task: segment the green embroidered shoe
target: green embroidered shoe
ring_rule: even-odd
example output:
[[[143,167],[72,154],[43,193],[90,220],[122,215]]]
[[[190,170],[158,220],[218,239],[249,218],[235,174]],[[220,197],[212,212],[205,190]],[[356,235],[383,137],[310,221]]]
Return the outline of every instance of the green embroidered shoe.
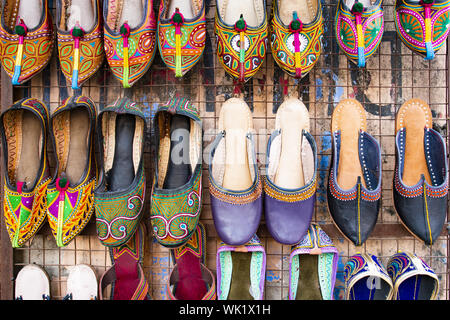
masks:
[[[97,234],[100,241],[106,246],[119,246],[127,242],[134,233],[141,219],[145,193],[145,176],[143,158],[145,119],[144,115],[136,103],[127,98],[116,99],[114,104],[107,107],[99,114],[98,123],[98,135],[100,148],[99,167],[100,171],[98,185],[94,192],[95,198],[94,202],[96,217]]]
[[[173,248],[178,247],[187,242],[196,228],[200,215],[202,192],[202,125],[197,108],[186,99],[172,99],[159,107],[154,118],[154,124],[156,139],[156,149],[158,153],[155,168],[155,175],[152,189],[150,218],[154,234],[158,242],[165,247]]]

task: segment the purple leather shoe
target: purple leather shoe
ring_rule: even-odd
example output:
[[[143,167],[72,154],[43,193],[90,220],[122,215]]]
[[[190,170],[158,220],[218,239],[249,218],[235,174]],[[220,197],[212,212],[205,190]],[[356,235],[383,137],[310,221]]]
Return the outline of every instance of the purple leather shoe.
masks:
[[[216,230],[221,240],[229,245],[238,246],[247,243],[257,231],[262,213],[262,185],[256,161],[256,156],[252,130],[253,130],[252,115],[248,106],[242,99],[232,98],[223,103],[219,118],[219,128],[220,132],[212,144],[209,159],[209,185],[212,214]]]
[[[309,132],[309,117],[308,110],[302,102],[295,98],[289,98],[278,109],[276,119],[275,128],[269,140],[267,150],[266,173],[264,177],[264,194],[265,218],[268,230],[274,239],[282,244],[293,245],[301,241],[309,228],[314,210],[316,185],[317,151],[315,140]]]

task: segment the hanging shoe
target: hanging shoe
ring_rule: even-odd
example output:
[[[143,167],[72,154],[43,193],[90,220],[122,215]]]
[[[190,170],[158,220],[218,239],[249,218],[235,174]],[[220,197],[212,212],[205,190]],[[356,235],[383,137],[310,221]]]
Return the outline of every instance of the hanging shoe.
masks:
[[[196,229],[200,217],[202,197],[202,123],[197,109],[188,99],[176,98],[169,100],[166,104],[160,105],[154,117],[154,124],[156,139],[156,149],[158,153],[155,168],[155,174],[152,191],[150,219],[156,239],[161,245],[170,248],[176,248],[186,243]]]
[[[145,195],[145,175],[143,159],[144,153],[144,132],[146,124],[145,116],[137,105],[128,98],[120,98],[113,104],[103,109],[98,116],[97,134],[99,138],[99,145],[104,147],[100,149],[99,174],[99,180],[94,193],[94,202],[96,218],[97,236],[104,246],[118,246],[126,243],[136,230],[142,217]]]
[[[396,120],[396,158],[393,188],[394,206],[402,222],[409,231],[427,245],[432,245],[440,235],[446,219],[447,213],[448,175],[448,170],[446,148],[446,143],[440,134],[432,128],[432,113],[427,103],[419,99],[410,99],[404,103],[397,113]]]
[[[50,279],[47,273],[43,268],[38,265],[34,264],[28,264],[21,269],[17,275],[15,282],[15,300],[50,300]]]
[[[145,275],[142,264],[144,259],[146,238],[147,236],[145,224],[140,223],[138,228],[134,234],[127,243],[117,247],[110,247],[109,249],[112,265],[101,277],[99,283],[99,294],[100,300],[107,300],[103,298],[107,287],[111,286],[110,300],[151,300],[152,298],[149,291],[150,287]]]
[[[289,262],[289,300],[333,300],[333,293],[336,277],[338,260],[339,256],[337,250],[328,236],[317,224],[312,224],[304,237],[299,243],[292,247]]]
[[[272,55],[278,66],[291,76],[300,79],[310,72],[320,57],[322,49],[323,27],[322,8],[320,0],[275,0],[273,3],[273,18],[271,24],[271,43]]]
[[[217,51],[218,59],[227,73],[234,78],[241,82],[245,82],[255,75],[263,63],[267,49],[268,25],[266,11],[266,0],[247,1],[237,0],[216,0],[215,32],[217,43]]]
[[[57,0],[57,34],[59,59],[61,70],[67,79],[71,84],[72,89],[80,89],[83,83],[89,79],[102,65],[104,58],[103,29],[101,22],[101,6],[99,0]]]
[[[249,242],[242,246],[229,246],[222,242],[217,251],[217,257],[216,261],[217,269],[217,294],[218,300],[264,300],[264,290],[266,267],[266,254],[263,246],[262,246],[258,237],[254,235]]]
[[[3,0],[3,7],[1,16],[0,33],[1,63],[5,71],[12,80],[12,85],[19,85],[29,80],[45,68],[50,60],[53,49],[53,26],[47,0],[29,0],[25,1],[15,0]]]
[[[121,82],[124,88],[129,88],[145,74],[153,62],[156,50],[156,35],[157,23],[155,15],[153,11],[153,0],[105,0],[103,9],[104,27],[104,47],[107,60],[113,75]]]
[[[412,50],[424,56],[426,60],[432,60],[435,56],[435,54],[446,42],[450,27],[449,20],[450,0],[397,0],[395,9],[396,11],[394,20],[396,28],[397,34],[404,44]]]
[[[384,30],[384,19],[382,7],[382,0],[339,0],[334,26],[336,39],[341,49],[348,58],[356,63],[360,67],[366,67],[366,60],[379,48]]]
[[[329,174],[327,193],[328,208],[334,222],[343,235],[357,246],[362,245],[370,235],[376,223],[380,206],[382,169],[381,164],[381,152],[379,143],[367,131],[365,111],[361,104],[353,99],[344,99],[337,106],[333,112],[331,123],[333,146],[333,156]]]
[[[158,37],[159,51],[162,58],[167,67],[175,72],[175,77],[181,77],[189,71],[199,60],[204,50],[205,45],[206,33],[205,4],[205,0],[191,0],[187,1],[181,0],[163,0],[160,4],[159,12],[158,31]]]
[[[211,145],[209,157],[209,186],[212,214],[216,230],[220,239],[226,244],[236,246],[243,245],[249,241],[257,231],[261,219],[263,202],[262,195],[262,184],[257,164],[254,140],[254,134],[252,114],[244,100],[237,98],[231,98],[223,103],[219,116],[219,121],[218,125],[219,133]]]
[[[94,210],[94,190],[96,182],[96,166],[94,148],[94,132],[96,117],[96,108],[94,103],[90,98],[83,96],[69,97],[52,114],[50,122],[50,132],[57,161],[54,176],[47,189],[47,201],[48,205],[47,218],[58,247],[66,246],[77,235],[81,232],[90,219]]]
[[[263,178],[264,188],[265,219],[268,230],[275,240],[283,244],[293,245],[301,241],[309,228],[314,211],[317,167],[317,148],[314,138],[309,132],[309,114],[305,105],[299,100],[295,98],[288,98],[278,109],[275,122],[275,130],[270,137],[267,148],[266,174]]]
[[[206,250],[206,230],[202,223],[199,222],[196,229],[189,240],[182,246],[172,250],[171,251],[172,260],[176,263],[167,280],[167,292],[170,300],[216,300],[216,292],[215,277],[209,269],[205,266]]]
[[[439,279],[433,270],[421,259],[414,254],[409,252],[403,252],[399,251],[390,258],[387,265],[387,271],[392,279],[394,288],[393,297],[394,300],[436,300],[439,290]]]
[[[91,266],[84,264],[78,264],[78,265],[71,267],[67,281],[67,285],[66,294],[63,300],[97,300],[98,287],[97,278],[95,271]]]
[[[47,134],[49,113],[45,104],[34,98],[19,100],[0,115],[0,132],[2,139],[4,163],[5,169],[3,208],[6,227],[13,247],[20,247],[35,235],[45,221],[47,206],[46,189],[51,179],[49,171],[47,156]]]
[[[345,300],[391,300],[393,295],[393,288],[392,281],[384,267],[375,255],[358,253],[350,257],[344,268],[345,292]]]

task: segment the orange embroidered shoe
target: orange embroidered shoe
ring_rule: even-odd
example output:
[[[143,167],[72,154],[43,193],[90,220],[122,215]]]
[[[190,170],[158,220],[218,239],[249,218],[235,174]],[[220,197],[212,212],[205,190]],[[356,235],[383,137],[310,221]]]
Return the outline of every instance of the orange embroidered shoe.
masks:
[[[3,209],[6,228],[14,248],[20,247],[35,235],[45,221],[47,205],[46,192],[47,186],[50,181],[49,169],[46,152],[47,146],[48,111],[46,106],[40,101],[36,99],[23,99],[15,103],[0,116],[0,132],[2,140],[4,164],[6,170],[4,176],[4,188]]]
[[[158,42],[160,54],[168,68],[174,71],[176,77],[181,77],[191,69],[199,60],[203,52],[205,46],[206,32],[205,5],[204,1],[200,0],[179,1],[175,0],[163,0],[160,4],[159,12],[158,31]]]
[[[227,73],[241,82],[245,82],[255,75],[261,66],[265,58],[267,47],[268,25],[266,11],[266,0],[247,1],[237,0],[216,0],[215,32],[217,43],[217,51],[218,59]]]
[[[0,55],[1,63],[5,71],[12,80],[12,85],[18,85],[23,83],[30,79],[38,73],[47,65],[50,60],[53,48],[53,29],[51,16],[49,12],[47,1],[35,0],[24,1],[16,0],[3,0],[0,29]]]
[[[103,62],[104,58],[104,49],[102,33],[100,0],[57,0],[57,34],[59,59],[62,72],[71,84],[72,89],[80,89],[81,85],[87,80],[99,69]]]
[[[92,100],[85,96],[67,97],[52,115],[50,122],[50,132],[57,161],[54,176],[47,189],[47,218],[58,247],[66,246],[85,226],[89,222],[94,210],[94,190],[96,183],[96,166],[94,148],[94,131],[96,119],[96,107]]]
[[[273,6],[273,18],[271,24],[271,41],[272,55],[278,66],[291,76],[298,78],[302,78],[311,70],[318,60],[322,50],[323,26],[322,9],[320,0],[309,1],[303,0],[298,1],[284,0],[275,0]]]
[[[103,9],[104,25],[104,45],[106,57],[109,65],[114,76],[122,83],[124,88],[129,88],[147,72],[151,65],[154,59],[156,47],[156,34],[157,24],[155,15],[153,11],[153,0],[105,0]]]

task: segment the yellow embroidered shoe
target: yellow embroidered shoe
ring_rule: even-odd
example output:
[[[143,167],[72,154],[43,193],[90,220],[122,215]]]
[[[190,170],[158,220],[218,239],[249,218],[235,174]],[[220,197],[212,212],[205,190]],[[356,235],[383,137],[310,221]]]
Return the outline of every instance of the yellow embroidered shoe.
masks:
[[[320,57],[322,49],[323,27],[322,9],[320,0],[313,0],[309,1],[305,0],[296,1],[286,0],[274,0],[273,9],[273,18],[271,24],[271,43],[272,55],[278,66],[291,76],[297,78],[301,78],[309,73]]]
[[[218,59],[227,73],[241,82],[245,82],[255,75],[263,63],[266,54],[267,46],[268,27],[266,11],[266,0],[247,1],[237,0],[216,0],[215,31],[217,43],[217,51]]]
[[[100,0],[57,0],[57,34],[59,59],[61,70],[67,79],[71,84],[72,89],[80,89],[81,85],[87,80],[99,69],[103,62],[104,58],[104,49],[102,33]]]
[[[45,220],[47,204],[46,193],[47,186],[50,181],[49,169],[46,152],[47,146],[48,111],[46,106],[39,100],[30,98],[21,100],[15,103],[0,116],[0,132],[2,140],[4,165],[5,169],[4,178],[4,188],[3,209],[6,228],[14,248],[21,246],[35,235]]]
[[[156,50],[156,34],[157,24],[155,15],[153,11],[153,0],[105,0],[103,12],[104,22],[104,47],[107,60],[113,75],[122,83],[124,88],[129,88],[147,72],[153,62]]]
[[[47,189],[47,217],[58,247],[66,246],[85,226],[89,222],[94,210],[94,190],[96,183],[96,166],[94,148],[94,131],[96,119],[96,110],[94,102],[90,98],[83,96],[67,97],[52,115],[50,122],[50,133],[57,160],[54,176]]]
[[[53,29],[51,16],[49,12],[47,0],[29,0],[25,1],[15,0],[3,0],[0,29],[0,57],[3,68],[8,75],[12,80],[12,85],[18,85],[23,83],[30,79],[38,73],[47,65],[50,60],[53,48]]]
[[[205,45],[206,33],[205,4],[204,0],[192,0],[186,1],[168,0],[164,0],[160,3],[158,27],[158,39],[159,51],[162,58],[167,67],[175,72],[175,77],[181,77],[189,71],[199,60],[204,50]]]

